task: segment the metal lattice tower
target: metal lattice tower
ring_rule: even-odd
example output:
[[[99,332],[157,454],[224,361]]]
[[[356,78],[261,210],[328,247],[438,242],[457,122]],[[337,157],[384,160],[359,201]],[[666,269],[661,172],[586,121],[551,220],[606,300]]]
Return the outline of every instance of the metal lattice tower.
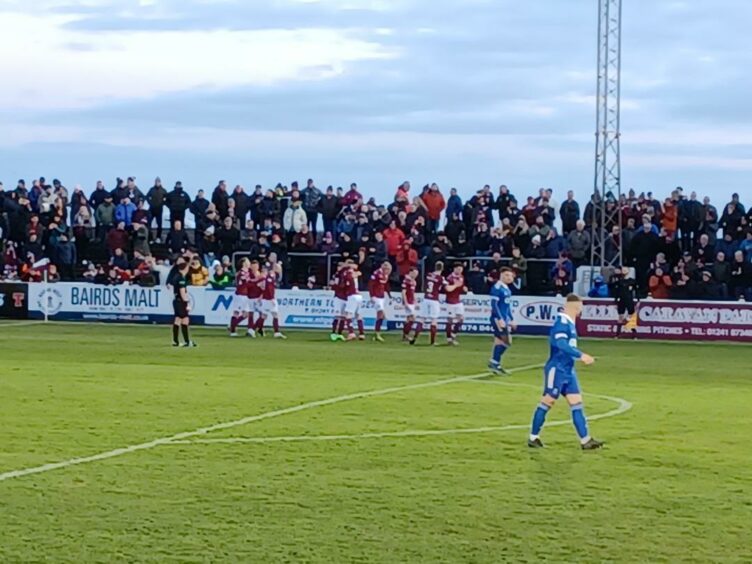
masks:
[[[622,0],[598,0],[599,5],[598,34],[598,47],[596,135],[594,189],[594,201],[592,217],[585,219],[592,222],[592,262],[593,268],[622,265],[622,253],[621,236],[615,246],[610,235],[614,225],[618,226],[621,232],[621,212],[619,204],[621,192],[620,139],[620,88],[621,66],[621,14]],[[609,199],[615,205],[608,205]]]

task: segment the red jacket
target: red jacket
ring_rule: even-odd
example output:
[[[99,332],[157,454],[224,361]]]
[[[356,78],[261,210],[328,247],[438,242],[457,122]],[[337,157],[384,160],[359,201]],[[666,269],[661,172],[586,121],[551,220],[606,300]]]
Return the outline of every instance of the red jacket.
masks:
[[[394,229],[388,228],[382,232],[387,247],[387,251],[390,256],[396,256],[401,249],[404,241],[406,237],[403,231],[396,227]]]
[[[434,190],[429,190],[421,196],[428,210],[428,217],[432,220],[436,221],[440,219],[442,211],[445,209],[446,205],[445,199],[439,190],[433,191]]]

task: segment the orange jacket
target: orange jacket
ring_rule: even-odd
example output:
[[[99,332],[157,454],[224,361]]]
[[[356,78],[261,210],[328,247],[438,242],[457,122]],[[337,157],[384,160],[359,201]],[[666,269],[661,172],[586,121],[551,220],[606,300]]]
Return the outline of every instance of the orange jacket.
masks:
[[[663,205],[663,215],[661,219],[661,224],[664,229],[669,232],[674,232],[677,230],[678,214],[677,206],[672,204],[670,205]]]
[[[445,209],[446,205],[445,199],[439,190],[434,191],[429,189],[425,194],[422,195],[422,198],[427,207],[429,219],[436,221],[440,219],[442,211]]]

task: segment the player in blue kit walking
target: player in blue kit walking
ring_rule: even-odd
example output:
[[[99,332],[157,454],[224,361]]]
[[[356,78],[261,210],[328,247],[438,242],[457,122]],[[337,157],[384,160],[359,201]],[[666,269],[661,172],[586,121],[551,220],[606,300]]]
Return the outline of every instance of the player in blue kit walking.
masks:
[[[516,326],[513,319],[511,299],[512,295],[510,287],[515,281],[515,272],[511,268],[505,267],[500,270],[500,280],[490,289],[491,303],[491,317],[490,322],[494,335],[494,345],[488,367],[493,373],[499,375],[509,374],[501,365],[501,357],[511,345],[511,332]]]
[[[584,413],[581,393],[574,365],[578,359],[588,366],[594,362],[593,357],[577,349],[577,336],[575,321],[582,311],[583,304],[579,296],[571,294],[566,298],[564,310],[557,315],[549,336],[550,356],[544,368],[544,389],[542,398],[533,416],[531,433],[527,445],[532,448],[540,448],[544,446],[539,436],[548,412],[553,406],[560,395],[564,396],[570,406],[574,426],[580,439],[582,450],[592,450],[601,448],[604,443],[591,437],[588,432],[587,420]]]

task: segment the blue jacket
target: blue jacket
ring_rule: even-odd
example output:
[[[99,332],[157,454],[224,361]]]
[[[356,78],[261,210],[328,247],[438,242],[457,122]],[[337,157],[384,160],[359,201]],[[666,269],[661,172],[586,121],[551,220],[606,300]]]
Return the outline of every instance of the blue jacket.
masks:
[[[115,218],[116,222],[124,221],[127,228],[132,225],[132,219],[133,215],[137,208],[131,201],[127,204],[122,203],[117,205],[115,212]]]
[[[449,197],[446,208],[445,212],[445,216],[448,220],[452,218],[452,216],[456,214],[460,219],[462,216],[462,211],[463,203],[461,199],[458,195],[454,195]]]

